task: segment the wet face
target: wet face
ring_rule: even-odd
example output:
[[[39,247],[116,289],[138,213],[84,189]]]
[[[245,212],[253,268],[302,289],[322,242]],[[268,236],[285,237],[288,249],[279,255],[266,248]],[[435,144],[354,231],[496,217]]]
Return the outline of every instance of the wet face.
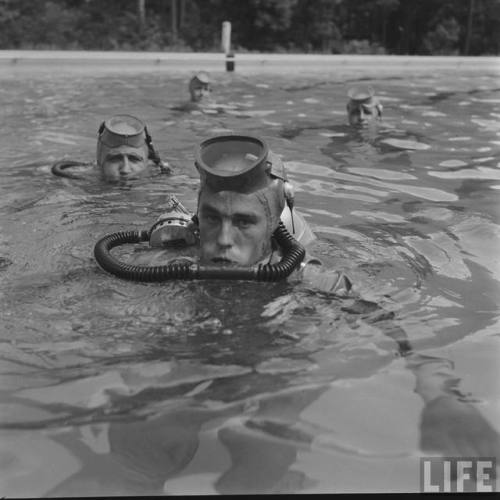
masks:
[[[351,100],[348,102],[347,109],[348,117],[350,125],[361,125],[366,124],[375,120],[378,116],[376,106],[372,103],[364,103],[357,101]]]
[[[131,179],[139,177],[145,170],[147,166],[148,156],[147,147],[136,148],[128,146],[121,146],[110,149],[104,156],[101,168],[104,179],[112,181]]]
[[[270,254],[271,244],[268,233],[268,221],[265,207],[255,194],[244,194],[227,191],[213,192],[205,187],[200,194],[198,212],[200,235],[201,259],[204,263],[227,265],[236,264],[246,266],[254,265]]]
[[[208,83],[204,83],[200,81],[195,79],[190,84],[190,88],[191,100],[194,102],[198,102],[202,100],[210,95],[210,88]]]

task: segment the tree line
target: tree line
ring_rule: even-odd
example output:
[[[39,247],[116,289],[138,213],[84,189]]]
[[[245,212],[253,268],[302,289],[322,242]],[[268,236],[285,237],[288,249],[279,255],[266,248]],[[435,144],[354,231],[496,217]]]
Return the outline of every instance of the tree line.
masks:
[[[500,51],[500,0],[21,0],[0,0],[0,49],[123,50],[220,52],[222,21],[230,21],[232,26],[232,49],[237,52],[327,53],[437,55],[498,55]]]

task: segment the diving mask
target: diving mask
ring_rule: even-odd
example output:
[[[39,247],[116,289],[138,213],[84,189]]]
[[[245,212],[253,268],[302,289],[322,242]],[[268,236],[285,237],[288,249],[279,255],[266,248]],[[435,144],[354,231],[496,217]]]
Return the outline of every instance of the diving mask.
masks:
[[[136,117],[129,115],[115,115],[101,124],[98,131],[97,152],[97,162],[99,166],[103,165],[107,154],[113,149],[118,147],[127,146],[131,148],[145,148],[149,151],[146,139],[146,132],[144,124]]]
[[[98,131],[97,154],[97,164],[102,167],[104,163],[106,156],[112,149],[124,146],[140,149],[145,147],[147,151],[147,157],[151,159],[155,164],[159,166],[162,173],[169,173],[171,170],[167,162],[162,161],[157,151],[153,145],[152,139],[144,123],[140,120],[132,115],[123,114],[121,115],[116,115],[101,123]]]
[[[146,140],[145,125],[136,117],[129,115],[116,115],[102,123],[99,129],[99,134],[98,141],[109,148],[118,147],[124,145],[132,147],[140,147],[144,145]]]
[[[225,190],[249,193],[266,187],[270,182],[271,163],[267,161],[269,151],[265,142],[256,137],[249,136],[228,135],[213,137],[202,142],[196,152],[195,165],[199,172],[201,184],[206,185],[215,192]]]

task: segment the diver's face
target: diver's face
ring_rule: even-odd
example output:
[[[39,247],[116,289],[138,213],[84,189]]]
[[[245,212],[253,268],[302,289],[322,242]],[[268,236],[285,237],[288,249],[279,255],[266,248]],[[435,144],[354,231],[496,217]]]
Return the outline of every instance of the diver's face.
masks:
[[[200,194],[198,209],[201,251],[201,260],[206,263],[215,263],[223,265],[236,265],[250,266],[260,261],[270,253],[271,244],[267,230],[268,223],[265,208],[255,194],[244,194],[227,191],[213,192],[205,187]]]
[[[348,117],[350,125],[363,125],[368,123],[374,121],[377,115],[376,111],[376,107],[372,104],[365,104],[350,100],[347,106]]]
[[[202,100],[210,95],[210,89],[208,83],[204,83],[197,81],[193,81],[190,86],[191,100],[194,102],[198,102]]]
[[[112,181],[131,179],[139,177],[145,170],[147,166],[148,156],[146,147],[136,148],[128,146],[120,146],[115,148],[110,149],[104,157],[102,165],[102,174],[105,180]]]

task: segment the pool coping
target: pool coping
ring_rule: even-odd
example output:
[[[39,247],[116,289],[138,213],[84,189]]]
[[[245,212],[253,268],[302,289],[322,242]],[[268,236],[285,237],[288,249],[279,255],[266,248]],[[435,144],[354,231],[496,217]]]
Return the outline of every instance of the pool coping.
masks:
[[[500,74],[500,57],[492,56],[418,56],[337,54],[333,55],[309,54],[235,53],[234,58],[236,71],[280,72],[284,70],[302,73],[306,70],[317,72],[346,70],[390,73],[403,71],[420,72],[447,71],[476,72]],[[226,58],[225,53],[170,52],[80,51],[50,50],[0,50],[0,70],[48,68],[56,67],[70,71],[93,68],[101,70],[114,70],[119,69],[129,71],[146,70],[188,70],[205,69],[215,71],[226,71]]]

